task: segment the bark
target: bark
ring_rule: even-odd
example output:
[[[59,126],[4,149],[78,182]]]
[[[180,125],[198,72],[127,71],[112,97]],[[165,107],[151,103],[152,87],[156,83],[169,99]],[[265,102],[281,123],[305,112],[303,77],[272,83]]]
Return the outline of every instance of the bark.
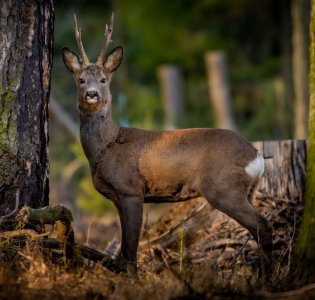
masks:
[[[265,171],[257,189],[264,195],[294,201],[302,204],[304,191],[306,175],[306,144],[305,140],[285,140],[283,141],[278,141],[258,142],[254,143],[254,147],[256,147],[265,159]]]
[[[315,233],[315,156],[315,0],[312,0],[312,10],[310,26],[310,41],[311,45],[310,50],[310,100],[309,123],[307,154],[307,180],[304,201],[304,212],[301,226],[299,231],[297,243],[294,254],[294,273],[296,281],[300,284],[304,284],[315,280],[315,270],[313,266],[315,265],[315,241],[314,237]]]
[[[0,215],[8,214],[14,208],[16,196],[19,195],[19,207],[26,204],[32,207],[40,207],[48,204],[48,157],[47,153],[48,139],[48,102],[50,90],[50,75],[52,64],[53,25],[53,6],[52,1],[11,0],[1,0],[0,6],[0,121]]]

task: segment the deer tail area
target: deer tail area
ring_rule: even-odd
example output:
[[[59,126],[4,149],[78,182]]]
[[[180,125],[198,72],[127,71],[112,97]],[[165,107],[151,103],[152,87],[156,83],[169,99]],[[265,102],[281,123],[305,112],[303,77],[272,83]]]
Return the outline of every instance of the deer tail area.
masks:
[[[248,164],[245,169],[246,173],[253,178],[253,181],[249,188],[248,196],[248,200],[251,201],[255,190],[259,182],[259,181],[263,174],[265,169],[265,164],[264,159],[259,152],[258,154],[257,152],[257,157]]]

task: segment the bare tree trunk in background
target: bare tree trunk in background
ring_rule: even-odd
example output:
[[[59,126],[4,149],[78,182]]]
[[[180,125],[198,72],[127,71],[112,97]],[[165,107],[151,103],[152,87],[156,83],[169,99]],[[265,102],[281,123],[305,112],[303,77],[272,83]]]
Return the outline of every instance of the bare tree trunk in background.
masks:
[[[292,35],[292,28],[290,7],[290,3],[286,0],[282,0],[278,1],[273,1],[273,5],[279,5],[278,11],[281,19],[274,17],[275,20],[279,20],[279,25],[281,28],[282,35],[279,37],[281,42],[281,52],[283,53],[282,64],[282,75],[284,82],[284,102],[285,108],[282,113],[285,118],[283,119],[284,123],[284,129],[281,133],[283,137],[288,138],[292,138],[294,131],[294,125],[292,121],[294,117],[294,96],[292,66],[292,47],[293,47],[291,39]],[[280,110],[280,107],[276,108]]]
[[[19,206],[26,204],[34,208],[48,205],[48,194],[49,190],[48,173],[49,168],[48,159],[48,104],[50,89],[50,76],[52,64],[53,24],[53,1],[9,0],[1,0],[0,5],[0,118],[0,214],[5,215],[12,211],[15,205],[16,195],[19,195]]]
[[[309,41],[308,36],[309,32],[308,28],[309,22],[309,0],[291,0],[291,7],[292,31],[292,39],[293,51],[292,56],[294,92],[295,98],[295,105],[294,109],[295,117],[295,130],[294,134],[296,139],[305,139],[307,135],[308,113],[308,101],[309,97],[308,78],[308,72],[309,68],[308,63],[308,47]]]
[[[208,77],[209,96],[213,106],[214,110],[216,123],[216,127],[229,129],[234,130],[236,129],[232,112],[231,106],[230,87],[228,77],[227,65],[225,55],[223,52],[215,51],[210,51],[205,54],[205,59]]]
[[[157,73],[160,84],[161,90],[161,96],[163,101],[164,109],[166,115],[165,126],[166,129],[173,129],[177,127],[178,120],[182,114],[183,110],[183,87],[180,69],[176,66],[172,65],[163,65],[158,68]]]

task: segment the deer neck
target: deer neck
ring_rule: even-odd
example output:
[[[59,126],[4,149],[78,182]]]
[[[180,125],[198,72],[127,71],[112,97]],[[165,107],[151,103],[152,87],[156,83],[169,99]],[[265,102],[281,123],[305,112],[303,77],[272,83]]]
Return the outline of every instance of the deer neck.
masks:
[[[97,160],[102,151],[111,145],[116,139],[118,135],[120,128],[117,124],[113,122],[110,109],[106,109],[93,112],[80,112],[80,137],[82,146],[87,157],[90,163]]]

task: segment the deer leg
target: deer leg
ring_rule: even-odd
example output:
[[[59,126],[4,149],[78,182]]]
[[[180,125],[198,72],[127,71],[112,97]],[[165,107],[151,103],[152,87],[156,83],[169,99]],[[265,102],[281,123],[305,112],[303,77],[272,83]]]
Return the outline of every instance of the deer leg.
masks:
[[[138,247],[141,228],[142,224],[143,210],[143,202],[139,198],[135,197],[124,197],[120,203],[121,205],[120,209],[121,209],[120,215],[122,231],[122,235],[121,252],[123,257],[127,262],[127,274],[130,275],[137,273],[137,251]]]
[[[125,221],[123,217],[123,213],[122,208],[120,204],[120,202],[114,202],[115,205],[117,209],[119,215],[121,228],[121,241],[125,239],[125,237],[123,236],[125,233]],[[122,253],[122,247],[121,242],[119,252],[119,256],[124,258],[123,254]],[[124,264],[123,268],[126,270],[126,265]]]
[[[238,193],[232,190],[224,193],[220,193],[220,198],[216,199],[210,197],[206,197],[209,203],[213,206],[227,215],[232,218],[247,229],[252,235],[257,242],[260,247],[261,251],[261,271],[264,279],[266,279],[266,276],[271,274],[272,268],[272,229],[268,221],[261,215],[260,215],[247,199],[247,193]]]

